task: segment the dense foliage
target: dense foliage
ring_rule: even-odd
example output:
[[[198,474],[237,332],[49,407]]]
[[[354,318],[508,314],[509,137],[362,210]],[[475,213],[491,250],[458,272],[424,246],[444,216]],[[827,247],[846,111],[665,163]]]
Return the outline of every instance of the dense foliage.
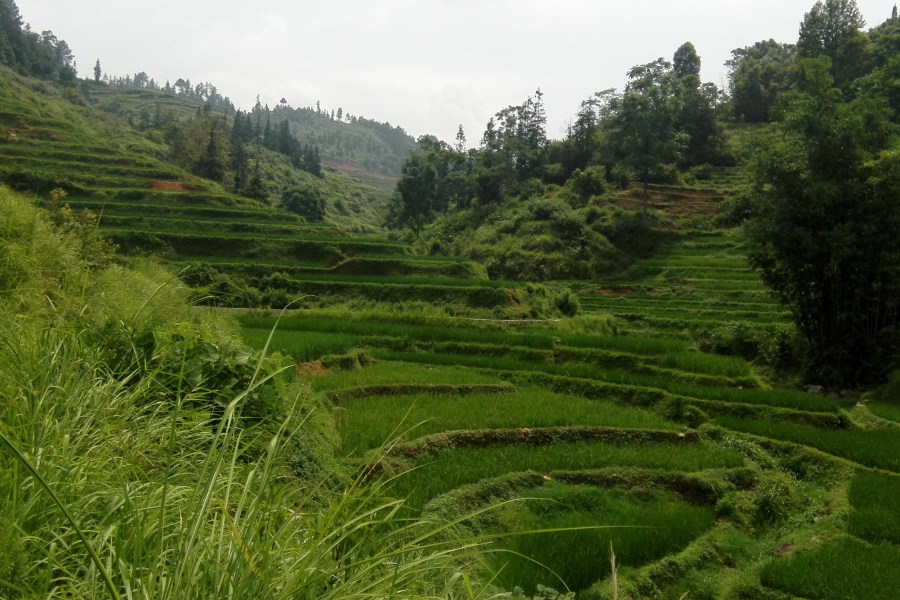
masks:
[[[11,68],[21,74],[48,80],[69,83],[74,81],[77,74],[73,55],[67,43],[57,38],[51,31],[37,32],[31,30],[30,26],[24,24],[14,0],[1,0],[0,5],[0,64]]]
[[[784,96],[784,142],[760,145],[755,161],[754,215],[746,229],[752,247],[750,261],[761,270],[764,280],[792,311],[798,326],[812,348],[811,378],[833,384],[864,384],[879,380],[893,364],[897,346],[898,293],[900,289],[900,246],[896,233],[900,224],[900,163],[891,143],[897,130],[889,123],[887,105],[878,99],[864,97],[841,103],[841,91],[833,86],[828,58],[801,61],[799,68],[799,91]]]

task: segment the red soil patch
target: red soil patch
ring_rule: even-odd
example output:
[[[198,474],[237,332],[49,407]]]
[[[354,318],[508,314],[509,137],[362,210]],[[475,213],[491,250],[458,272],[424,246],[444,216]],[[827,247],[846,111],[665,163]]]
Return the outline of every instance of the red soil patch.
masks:
[[[321,361],[318,360],[313,362],[301,363],[296,366],[296,374],[299,376],[323,376],[328,374],[329,370],[325,368]]]

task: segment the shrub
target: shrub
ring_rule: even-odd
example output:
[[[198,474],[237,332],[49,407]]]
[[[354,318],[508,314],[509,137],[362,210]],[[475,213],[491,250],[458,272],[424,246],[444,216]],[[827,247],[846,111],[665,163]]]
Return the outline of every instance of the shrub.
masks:
[[[602,196],[606,191],[606,169],[602,166],[593,166],[587,168],[583,171],[577,170],[573,173],[569,181],[572,190],[583,199],[586,200],[594,196]]]
[[[282,195],[282,202],[285,208],[302,216],[310,222],[320,222],[324,220],[325,216],[326,205],[325,200],[318,189],[310,186],[295,186],[285,189]]]

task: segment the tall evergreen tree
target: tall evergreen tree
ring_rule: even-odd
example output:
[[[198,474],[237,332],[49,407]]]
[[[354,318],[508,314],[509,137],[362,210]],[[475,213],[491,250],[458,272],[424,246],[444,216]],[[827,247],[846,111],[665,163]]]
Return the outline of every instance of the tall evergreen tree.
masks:
[[[102,71],[99,59],[97,59],[96,63],[93,70],[94,74],[94,79],[95,83],[100,83],[102,76]]]

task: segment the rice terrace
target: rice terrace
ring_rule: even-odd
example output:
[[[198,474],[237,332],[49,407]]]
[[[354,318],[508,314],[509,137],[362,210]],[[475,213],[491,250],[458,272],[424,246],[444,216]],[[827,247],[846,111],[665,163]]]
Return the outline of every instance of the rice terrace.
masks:
[[[14,0],[0,4],[0,599],[309,599],[884,600],[900,598],[900,89],[900,16],[867,25],[855,0],[825,0],[803,8],[798,37],[732,49],[721,85],[701,80],[701,58],[691,41],[670,49],[671,58],[635,57],[616,89],[588,96],[555,134],[546,91],[490,114],[483,134],[468,140],[463,124],[450,142],[306,100],[239,107],[212,83],[107,74],[100,60],[84,75],[66,41],[26,25]],[[515,75],[543,75],[539,64]]]

